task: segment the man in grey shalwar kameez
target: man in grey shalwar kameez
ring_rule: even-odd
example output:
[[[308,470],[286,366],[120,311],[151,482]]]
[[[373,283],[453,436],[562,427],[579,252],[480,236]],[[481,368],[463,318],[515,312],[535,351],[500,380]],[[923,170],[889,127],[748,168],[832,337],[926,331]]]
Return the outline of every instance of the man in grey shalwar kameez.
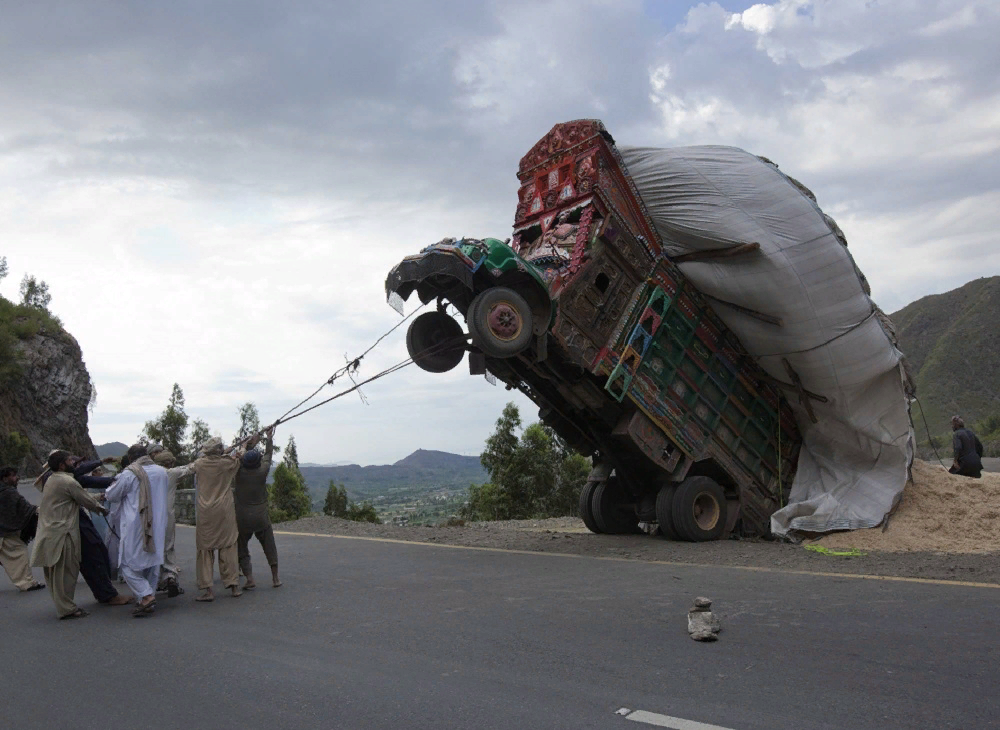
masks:
[[[262,457],[259,451],[252,449],[244,454],[240,468],[236,476],[234,493],[237,523],[239,532],[238,555],[240,568],[246,579],[243,589],[254,589],[256,585],[253,576],[249,545],[250,538],[256,536],[262,547],[272,573],[272,585],[279,588],[282,584],[278,576],[278,557],[270,518],[266,483],[273,453],[273,428],[267,432],[265,452]]]
[[[163,558],[167,516],[167,497],[168,483],[166,470],[146,455],[146,447],[140,443],[130,447],[126,457],[129,463],[105,493],[105,500],[111,511],[111,524],[118,524],[119,541],[117,555],[118,568],[138,601],[133,616],[142,617],[150,615],[155,607],[155,591]]]

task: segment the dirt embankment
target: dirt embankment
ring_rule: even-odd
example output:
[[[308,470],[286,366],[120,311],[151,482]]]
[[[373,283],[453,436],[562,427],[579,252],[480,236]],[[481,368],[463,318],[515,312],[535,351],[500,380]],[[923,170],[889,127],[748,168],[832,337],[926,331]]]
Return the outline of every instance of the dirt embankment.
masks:
[[[911,552],[932,552],[958,554],[984,554],[1000,552],[1000,474],[983,472],[981,480],[952,475],[938,463],[916,460],[913,466],[912,481],[907,484],[902,499],[884,531],[882,527],[832,534],[819,540],[818,544],[831,549],[852,548],[900,553]]]

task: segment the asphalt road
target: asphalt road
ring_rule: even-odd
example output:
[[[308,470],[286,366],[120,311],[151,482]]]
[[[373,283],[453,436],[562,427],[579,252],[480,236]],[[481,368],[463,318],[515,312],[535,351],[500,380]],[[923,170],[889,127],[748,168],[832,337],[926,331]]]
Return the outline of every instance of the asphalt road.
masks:
[[[181,528],[178,534],[186,596],[163,600],[155,617],[132,620],[127,609],[98,607],[81,581],[78,602],[94,612],[84,620],[57,621],[47,592],[20,594],[0,576],[1,645],[8,665],[3,686],[5,728],[506,728],[651,728],[614,713],[622,707],[733,729],[987,728],[1000,726],[996,681],[1000,651],[1000,588],[758,572],[736,568],[693,568],[639,562],[480,550],[360,539],[278,535],[284,587],[262,586],[238,599],[220,596],[212,605],[193,602],[193,529]],[[725,626],[719,643],[695,643],[686,634],[686,610],[697,595],[711,596]],[[267,573],[261,552],[254,546],[259,581]]]

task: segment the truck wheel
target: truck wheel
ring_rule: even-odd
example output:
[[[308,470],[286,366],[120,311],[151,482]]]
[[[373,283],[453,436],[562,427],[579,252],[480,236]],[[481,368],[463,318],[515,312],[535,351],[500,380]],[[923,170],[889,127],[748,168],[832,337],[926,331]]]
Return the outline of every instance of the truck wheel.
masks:
[[[408,354],[417,366],[426,371],[434,373],[443,373],[455,368],[463,359],[465,348],[463,329],[460,324],[447,314],[437,311],[431,311],[418,316],[411,324],[407,332],[406,341]]]
[[[639,532],[638,523],[638,518],[631,503],[625,501],[625,496],[615,481],[609,480],[598,483],[593,492],[591,506],[596,523],[602,533],[611,534],[634,534]]]
[[[674,525],[673,516],[673,501],[676,490],[676,484],[667,484],[661,488],[657,494],[655,509],[656,517],[660,532],[664,538],[672,540],[678,540],[679,536]]]
[[[468,325],[473,341],[488,357],[507,358],[518,354],[530,344],[532,337],[532,315],[529,305],[517,292],[505,287],[495,287],[486,290],[477,296],[470,305]]]
[[[672,516],[675,529],[681,539],[698,542],[718,539],[725,529],[727,518],[727,504],[723,488],[715,480],[705,476],[693,476],[684,480],[676,489],[672,503]]]
[[[579,513],[587,528],[593,533],[600,534],[601,530],[598,526],[594,517],[592,506],[592,501],[593,493],[597,486],[601,482],[588,481],[581,491],[579,502]]]

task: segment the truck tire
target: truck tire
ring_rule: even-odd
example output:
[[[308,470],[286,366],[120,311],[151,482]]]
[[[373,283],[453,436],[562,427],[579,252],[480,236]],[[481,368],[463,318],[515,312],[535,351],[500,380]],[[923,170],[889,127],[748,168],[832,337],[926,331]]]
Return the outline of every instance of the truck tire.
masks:
[[[452,370],[462,361],[465,351],[464,332],[460,324],[444,312],[432,311],[420,315],[412,322],[407,331],[406,340],[408,354],[417,366],[426,371],[434,373],[442,373]]]
[[[674,525],[673,516],[673,501],[676,490],[676,484],[667,484],[662,487],[657,494],[655,510],[657,521],[661,535],[665,538],[671,540],[679,540],[680,538]]]
[[[593,493],[597,486],[601,482],[588,481],[581,491],[579,502],[579,513],[587,528],[592,532],[596,534],[600,534],[601,530],[597,524],[593,514],[592,503]]]
[[[529,305],[517,292],[505,287],[495,287],[486,290],[477,296],[470,305],[468,323],[473,342],[488,357],[505,358],[514,356],[526,349],[532,340],[533,332],[532,314]]]
[[[622,491],[617,485],[616,480],[611,479],[597,483],[593,492],[591,507],[597,525],[602,533],[609,534],[634,534],[639,532],[638,519],[631,504],[624,501]]]
[[[684,540],[698,542],[718,539],[723,534],[727,519],[727,504],[723,488],[714,480],[706,476],[692,476],[684,480],[676,489],[672,503],[672,514],[673,524],[679,537]]]

